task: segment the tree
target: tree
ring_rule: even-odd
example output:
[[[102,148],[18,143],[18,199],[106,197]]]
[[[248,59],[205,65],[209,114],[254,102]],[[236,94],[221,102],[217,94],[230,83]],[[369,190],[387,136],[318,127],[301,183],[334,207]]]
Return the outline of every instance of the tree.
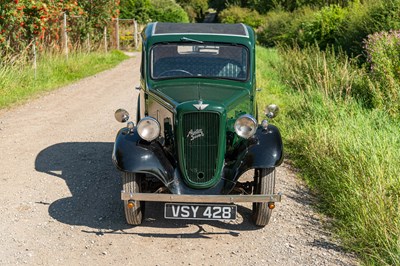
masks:
[[[140,23],[144,24],[150,21],[151,21],[150,16],[153,11],[152,10],[153,8],[151,3],[150,0],[121,0],[120,7],[120,17],[124,19],[132,19],[132,18],[136,20]]]
[[[189,22],[189,18],[187,14],[180,5],[179,5],[173,0],[151,0],[151,2],[153,6],[153,11],[151,15],[151,19],[154,21],[167,22]]]
[[[349,0],[209,0],[209,6],[216,9],[219,12],[223,10],[232,6],[237,6],[245,8],[249,8],[251,10],[255,10],[261,14],[265,14],[270,11],[275,9],[279,9],[285,11],[293,11],[298,8],[306,6],[321,7],[328,6],[334,4],[341,6],[346,6],[353,1]]]
[[[132,19],[136,19],[140,23],[146,24],[151,21],[170,22],[188,22],[189,20],[188,16],[184,9],[173,0],[122,0],[120,4],[121,18]]]
[[[206,13],[208,9],[208,0],[177,0],[177,3],[181,5],[184,9],[188,15],[191,22],[199,22],[203,21]]]
[[[232,6],[226,9],[225,9],[219,14],[219,18],[222,23],[244,23],[254,28],[258,28],[264,22],[264,18],[255,10],[251,10],[247,8],[243,8],[236,6]]]

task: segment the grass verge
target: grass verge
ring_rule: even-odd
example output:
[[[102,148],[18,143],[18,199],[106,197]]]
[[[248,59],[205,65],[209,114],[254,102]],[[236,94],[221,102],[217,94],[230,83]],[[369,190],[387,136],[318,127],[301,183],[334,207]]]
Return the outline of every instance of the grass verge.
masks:
[[[32,97],[42,92],[53,90],[62,86],[66,85],[83,78],[113,67],[128,57],[121,52],[117,51],[109,53],[78,53],[70,54],[67,62],[64,55],[46,54],[39,58],[37,66],[37,76],[36,78],[31,64],[23,64],[5,65],[0,68],[0,109],[2,109],[23,102]]]
[[[276,97],[282,106],[282,114],[274,123],[281,128],[287,155],[300,170],[302,175],[317,194],[320,202],[319,209],[334,218],[334,229],[341,238],[345,246],[358,254],[364,263],[370,265],[400,265],[400,178],[398,171],[400,164],[400,140],[399,135],[400,121],[390,116],[382,110],[365,108],[352,97],[331,97],[321,90],[311,88],[294,90],[288,87],[294,77],[285,76],[283,57],[279,57],[277,51],[258,47],[257,57],[259,81],[265,89],[259,95],[259,102],[268,102]],[[336,64],[338,71],[343,71],[342,67]],[[295,62],[289,62],[293,68]],[[330,59],[326,57],[327,65]],[[300,70],[296,75],[302,75]],[[271,85],[272,97],[269,90]]]

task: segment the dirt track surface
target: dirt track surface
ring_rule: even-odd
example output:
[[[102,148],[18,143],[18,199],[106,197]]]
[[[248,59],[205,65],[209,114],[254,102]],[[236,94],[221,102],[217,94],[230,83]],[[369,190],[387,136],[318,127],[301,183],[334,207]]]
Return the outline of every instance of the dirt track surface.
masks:
[[[350,255],[345,253],[324,228],[322,218],[311,209],[313,199],[288,166],[284,165],[278,169],[277,191],[284,192],[283,202],[277,204],[269,225],[262,229],[253,226],[249,219],[251,212],[249,203],[238,207],[239,217],[235,223],[163,220],[163,203],[147,203],[144,224],[137,227],[128,226],[125,222],[120,194],[121,187],[120,174],[112,165],[111,156],[115,134],[122,125],[114,120],[113,113],[117,108],[125,107],[131,114],[135,113],[136,94],[134,87],[139,84],[139,57],[124,62],[114,69],[99,74],[58,90],[21,106],[0,114],[0,265],[28,264],[33,265],[258,265],[356,265],[356,260]]]

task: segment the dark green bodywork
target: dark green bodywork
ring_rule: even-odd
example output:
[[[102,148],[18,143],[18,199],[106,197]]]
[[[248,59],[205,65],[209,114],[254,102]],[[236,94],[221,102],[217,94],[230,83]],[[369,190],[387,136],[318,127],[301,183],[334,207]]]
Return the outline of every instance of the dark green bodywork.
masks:
[[[141,80],[138,113],[138,119],[144,115],[154,117],[159,121],[161,128],[161,135],[159,139],[149,143],[140,139],[136,132],[130,133],[125,129],[121,130],[117,137],[114,149],[113,160],[118,169],[125,171],[149,174],[156,177],[164,183],[171,193],[180,194],[227,194],[232,190],[241,174],[250,168],[270,168],[279,165],[282,161],[283,148],[279,130],[272,126],[269,131],[259,127],[255,136],[249,139],[244,139],[237,136],[234,129],[234,123],[240,115],[249,114],[257,119],[256,94],[255,37],[253,29],[243,24],[236,24],[246,30],[246,35],[227,34],[189,33],[185,31],[167,34],[154,34],[157,23],[149,23],[142,33],[143,44],[142,51]],[[213,43],[233,45],[245,47],[248,52],[248,72],[246,80],[234,80],[221,78],[189,77],[162,79],[151,79],[151,52],[154,45],[182,42],[183,38],[206,43]],[[195,130],[201,128],[205,136],[188,142],[188,130]],[[202,172],[196,168],[204,161],[212,166],[211,177],[207,170]],[[197,110],[194,105],[200,102],[207,105],[206,110]],[[185,29],[186,24],[177,24],[181,29]],[[195,153],[191,153],[190,145],[196,148]],[[211,28],[216,24],[209,24]],[[153,159],[151,163],[147,158]]]
[[[178,130],[179,122],[182,118],[182,113],[195,112],[199,112],[192,105],[201,99],[205,104],[209,104],[206,111],[213,111],[219,113],[221,119],[220,128],[221,132],[234,132],[233,124],[239,116],[247,113],[255,116],[255,95],[256,91],[255,82],[255,37],[252,29],[246,26],[249,34],[245,37],[239,36],[224,36],[201,34],[175,34],[156,36],[153,35],[155,24],[149,24],[142,33],[143,43],[143,55],[146,59],[143,61],[142,86],[146,96],[146,109],[150,116],[156,117],[157,113],[169,113],[175,132],[182,132],[182,130]],[[150,52],[153,46],[160,43],[170,43],[181,42],[182,37],[207,42],[234,44],[245,46],[249,52],[249,76],[247,81],[236,81],[221,79],[197,78],[183,78],[163,80],[154,80],[149,76],[151,59]],[[210,181],[203,183],[196,183],[192,182],[187,178],[187,174],[183,170],[183,177],[188,185],[193,188],[207,188],[216,184],[221,177],[221,173],[226,151],[226,134],[219,134],[219,146],[217,160],[217,170]],[[178,158],[182,158],[182,149],[181,145],[186,137],[181,133],[176,136],[176,149],[175,154]],[[168,105],[158,104],[153,104],[154,101],[160,100],[160,97]],[[179,164],[181,169],[185,169],[185,161],[180,159]],[[237,137],[228,149],[234,147],[236,143],[239,139]]]

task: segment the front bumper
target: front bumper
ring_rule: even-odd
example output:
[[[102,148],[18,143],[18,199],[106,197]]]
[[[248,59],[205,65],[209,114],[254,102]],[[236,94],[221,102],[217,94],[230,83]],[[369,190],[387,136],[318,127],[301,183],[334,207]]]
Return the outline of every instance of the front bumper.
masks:
[[[121,200],[136,200],[145,201],[168,202],[173,202],[188,203],[192,202],[201,203],[224,203],[247,202],[281,202],[282,193],[275,194],[251,195],[186,195],[151,193],[130,193],[123,191],[121,193]]]

